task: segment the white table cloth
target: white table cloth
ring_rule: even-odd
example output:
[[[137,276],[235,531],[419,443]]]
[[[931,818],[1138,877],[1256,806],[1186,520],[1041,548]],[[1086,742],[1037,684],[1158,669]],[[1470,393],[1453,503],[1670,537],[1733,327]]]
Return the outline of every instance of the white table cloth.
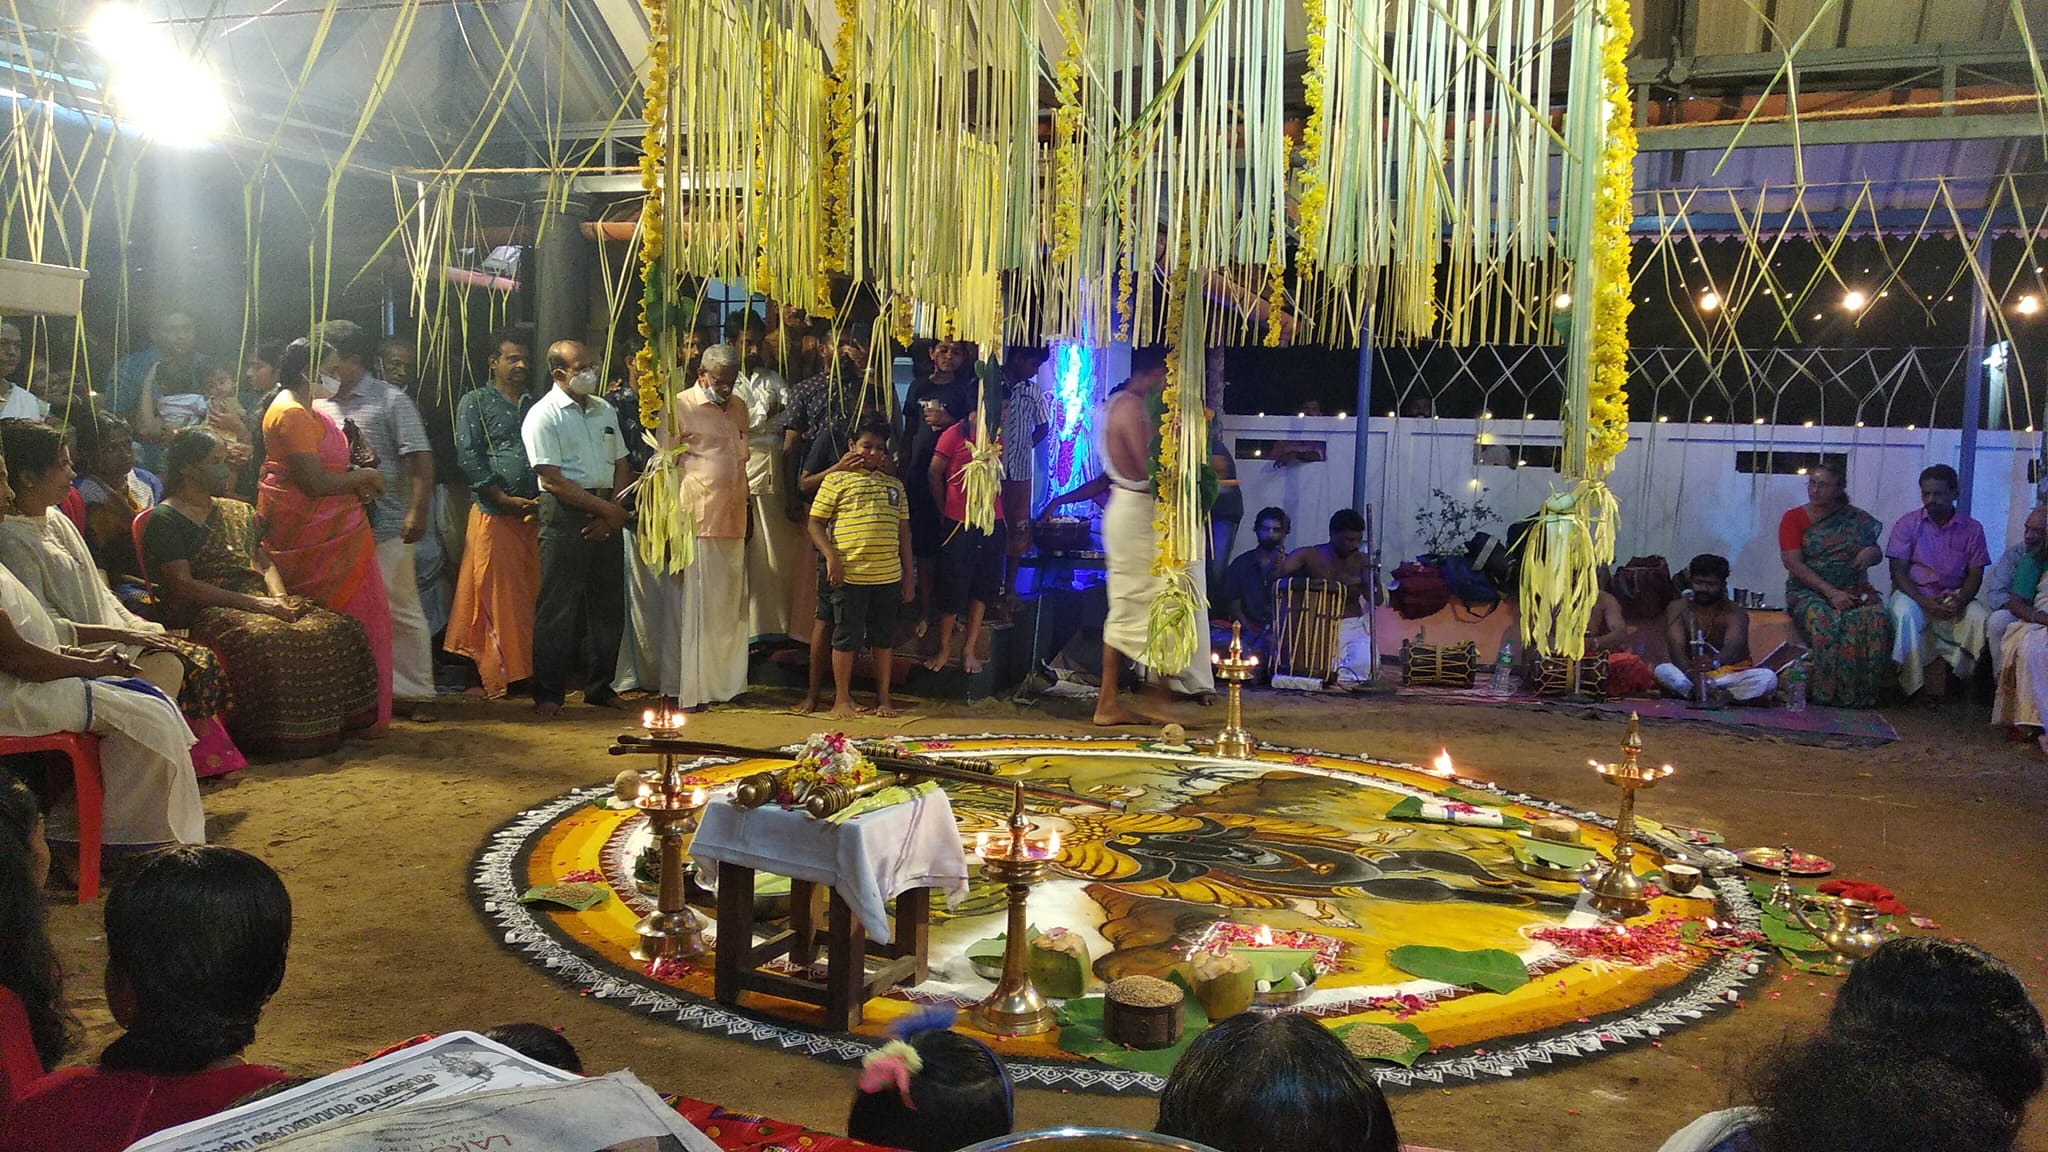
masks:
[[[885,901],[913,888],[935,888],[954,899],[967,893],[969,871],[961,836],[946,793],[936,788],[909,801],[872,811],[835,825],[770,803],[754,809],[741,809],[725,797],[706,806],[691,849],[702,883],[715,884],[718,863],[727,863],[833,887],[876,943],[893,943]]]

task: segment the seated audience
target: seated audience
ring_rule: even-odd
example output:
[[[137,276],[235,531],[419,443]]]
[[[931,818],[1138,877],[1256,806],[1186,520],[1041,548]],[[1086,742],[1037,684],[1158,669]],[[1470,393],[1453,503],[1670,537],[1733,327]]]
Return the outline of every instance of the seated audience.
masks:
[[[1935,464],[1920,473],[1921,506],[1896,520],[1886,542],[1892,588],[1888,605],[1893,629],[1892,661],[1898,666],[1899,685],[1908,696],[1924,691],[1925,702],[1936,705],[1945,697],[1950,670],[1967,679],[1985,648],[1988,612],[1974,600],[1990,560],[1981,524],[1957,509],[1958,480],[1953,467]]]
[[[896,1037],[864,1057],[858,1092],[850,1110],[846,1134],[852,1139],[905,1152],[948,1152],[1011,1133],[1014,1120],[1011,1080],[999,1057],[986,1044],[950,1030],[953,1013],[948,1009],[929,1009],[906,1018],[895,1026]]]
[[[1266,507],[1257,514],[1254,525],[1255,546],[1229,562],[1219,586],[1220,598],[1225,617],[1240,627],[1247,648],[1264,649],[1267,631],[1272,627],[1274,612],[1272,597],[1273,586],[1288,558],[1284,543],[1291,526],[1288,514],[1278,507]]]
[[[1730,569],[1727,559],[1711,553],[1694,557],[1689,566],[1690,596],[1674,600],[1665,613],[1665,636],[1669,660],[1652,670],[1658,684],[1671,694],[1685,699],[1697,697],[1699,676],[1705,678],[1710,702],[1747,702],[1768,698],[1777,687],[1777,677],[1769,668],[1751,667],[1748,610],[1727,599],[1726,584]],[[1701,650],[1694,652],[1695,640],[1702,644]]]
[[[1306,1015],[1245,1012],[1216,1023],[1194,1040],[1173,1070],[1161,1094],[1156,1132],[1210,1146],[1222,1152],[1398,1152],[1400,1143],[1389,1107],[1370,1070],[1327,1028]]]
[[[278,875],[261,859],[221,846],[185,846],[137,857],[112,888],[105,908],[107,1005],[124,1033],[105,1049],[96,1065],[62,1070],[45,1077],[13,1108],[0,1132],[0,1146],[15,1152],[115,1152],[155,1132],[211,1115],[287,1075],[275,1069],[245,1063],[241,1055],[253,1040],[262,1009],[283,982],[292,923],[290,896]]]
[[[1890,940],[1853,969],[1838,993],[1824,1033],[1783,1050],[1760,1067],[1750,1089],[1754,1105],[1709,1113],[1670,1137],[1660,1152],[1798,1152],[1839,1149],[1911,1152],[1929,1148],[2003,1149],[2011,1147],[2048,1068],[2048,1032],[2020,977],[1995,957],[1967,944],[1923,936]]]
[[[78,1041],[78,1023],[64,1003],[62,970],[47,932],[43,891],[51,863],[42,815],[34,794],[15,777],[0,770],[0,1122],[13,1102],[47,1071],[55,1068]]]
[[[2048,705],[2048,601],[2041,595],[2048,590],[2048,582],[2041,579],[2048,566],[2048,504],[2035,507],[2024,521],[2022,553],[2006,575],[2004,593],[1997,616],[2003,616],[2007,623],[1999,629],[2000,642],[1991,649],[1997,668],[1997,686],[1991,723],[2032,731],[2043,752],[2048,752],[2048,725],[2042,720]]]
[[[2015,617],[2006,607],[2011,596],[2016,569],[2021,559],[2034,549],[2024,537],[2012,543],[1993,561],[1980,585],[1978,600],[1988,614],[1986,628],[1986,653],[1994,662],[2001,652],[2004,634],[2015,622]],[[2048,507],[2048,503],[2036,502],[2035,509]]]
[[[122,602],[145,617],[153,610],[135,549],[132,527],[135,517],[162,500],[162,484],[155,475],[135,467],[133,435],[126,421],[115,415],[86,413],[75,423],[76,463],[85,469],[74,483],[86,508],[83,534],[90,553]]]
[[[1890,665],[1891,618],[1869,580],[1867,571],[1883,561],[1880,521],[1847,501],[1845,474],[1835,465],[1823,463],[1809,470],[1807,504],[1787,510],[1779,526],[1780,555],[1787,572],[1787,612],[1810,649],[1807,696],[1812,703],[1837,707],[1874,708]]]
[[[117,650],[67,646],[60,642],[61,630],[36,597],[5,567],[0,565],[0,735],[39,736],[65,731],[98,734],[104,790],[102,842],[112,847],[204,842],[204,818],[189,750],[195,737],[174,703],[140,677],[140,670]],[[51,838],[76,843],[76,809],[66,806],[54,814]],[[13,500],[4,456],[0,456],[0,506]]]
[[[248,504],[226,497],[234,472],[219,441],[203,429],[188,429],[173,440],[166,455],[167,500],[152,513],[143,536],[144,560],[160,591],[165,621],[222,655],[227,665],[234,703],[227,728],[244,751],[290,756],[316,755],[336,748],[345,730],[371,727],[377,719],[377,668],[361,624],[289,594],[260,539],[265,527]]]
[[[163,626],[135,615],[113,595],[97,570],[85,541],[55,504],[70,487],[73,469],[60,432],[46,425],[15,421],[0,424],[0,434],[15,496],[13,510],[0,521],[0,561],[44,605],[66,643],[114,645],[142,671],[143,677],[177,702],[212,757],[236,768],[242,763],[216,718],[228,708],[228,683],[218,657],[204,646],[166,635]]]
[[[578,1075],[585,1073],[578,1051],[560,1030],[536,1023],[520,1022],[500,1025],[483,1032],[484,1036],[541,1063]]]
[[[1340,683],[1361,683],[1373,679],[1368,596],[1373,561],[1363,549],[1365,522],[1356,510],[1344,508],[1330,516],[1328,542],[1292,552],[1281,566],[1280,576],[1302,575],[1342,586],[1344,598],[1342,619],[1339,627],[1337,678]]]

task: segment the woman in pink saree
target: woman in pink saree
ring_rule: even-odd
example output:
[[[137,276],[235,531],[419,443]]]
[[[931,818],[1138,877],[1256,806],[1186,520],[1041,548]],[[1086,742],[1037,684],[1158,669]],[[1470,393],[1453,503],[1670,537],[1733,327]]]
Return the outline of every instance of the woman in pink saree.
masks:
[[[261,420],[265,454],[258,494],[258,512],[266,524],[264,544],[290,592],[357,619],[367,634],[378,670],[378,731],[388,726],[391,717],[392,637],[388,604],[365,506],[382,492],[384,481],[379,469],[352,467],[349,442],[332,407],[319,402],[332,397],[339,382],[321,373],[314,356],[329,351],[301,340],[288,347],[279,368],[281,387]]]

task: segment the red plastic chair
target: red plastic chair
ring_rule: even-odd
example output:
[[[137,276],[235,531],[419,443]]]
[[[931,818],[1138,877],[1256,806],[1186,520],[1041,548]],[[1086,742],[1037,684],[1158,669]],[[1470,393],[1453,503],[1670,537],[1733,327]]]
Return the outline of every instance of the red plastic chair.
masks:
[[[69,759],[73,772],[79,839],[77,899],[80,904],[90,903],[99,894],[102,841],[102,813],[104,800],[100,753],[100,736],[88,733],[61,732],[42,736],[0,736],[0,755],[48,752],[61,752]]]
[[[142,577],[153,599],[156,593],[153,581],[148,572],[144,555],[143,541],[147,526],[157,507],[153,506],[140,512],[131,521],[131,536],[137,570],[136,574]]]

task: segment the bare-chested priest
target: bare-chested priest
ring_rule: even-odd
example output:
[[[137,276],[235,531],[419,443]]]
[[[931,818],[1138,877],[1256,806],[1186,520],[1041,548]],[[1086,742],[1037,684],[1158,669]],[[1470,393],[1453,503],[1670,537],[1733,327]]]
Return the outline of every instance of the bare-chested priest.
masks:
[[[1704,554],[1694,557],[1687,569],[1691,597],[1675,600],[1664,615],[1669,662],[1657,665],[1652,673],[1660,686],[1675,696],[1690,698],[1697,694],[1698,676],[1704,676],[1711,701],[1741,703],[1767,698],[1776,689],[1776,675],[1771,669],[1751,666],[1747,610],[1728,599],[1725,586],[1730,572],[1729,561],[1718,555]],[[1702,641],[1700,652],[1693,652],[1694,640]]]
[[[1146,721],[1125,707],[1119,694],[1124,661],[1141,664],[1147,641],[1151,606],[1167,585],[1152,569],[1157,546],[1153,530],[1156,502],[1149,464],[1154,430],[1149,403],[1166,384],[1165,354],[1155,348],[1139,347],[1131,353],[1131,380],[1112,394],[1099,421],[1098,453],[1109,498],[1100,528],[1105,554],[1108,615],[1104,625],[1103,679],[1093,722],[1105,726],[1138,724]],[[1165,675],[1163,687],[1196,697],[1213,698],[1213,674],[1203,642],[1186,668]],[[1189,567],[1199,602],[1206,600],[1203,559],[1198,548]]]
[[[1341,586],[1344,600],[1338,639],[1338,682],[1354,684],[1372,679],[1368,594],[1371,587],[1371,557],[1364,549],[1365,521],[1357,511],[1344,507],[1333,514],[1329,522],[1329,541],[1293,551],[1278,569],[1281,576],[1303,576]]]

